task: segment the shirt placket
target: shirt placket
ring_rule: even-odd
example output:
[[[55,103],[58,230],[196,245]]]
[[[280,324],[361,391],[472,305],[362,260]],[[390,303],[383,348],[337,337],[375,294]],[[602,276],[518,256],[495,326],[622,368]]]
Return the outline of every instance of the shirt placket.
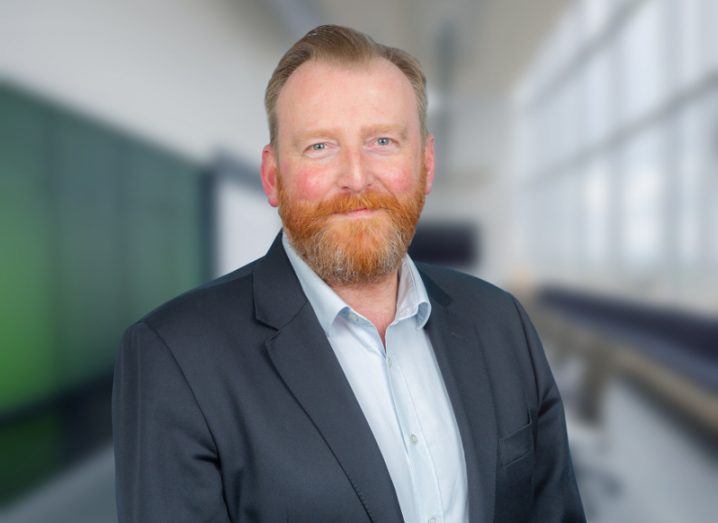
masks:
[[[414,405],[406,377],[402,369],[400,355],[396,353],[393,346],[390,342],[390,331],[396,326],[392,325],[387,331],[387,341],[386,360],[392,397],[397,414],[411,472],[417,512],[420,516],[420,520],[429,523],[436,523],[443,522],[443,507],[436,473],[417,411]]]

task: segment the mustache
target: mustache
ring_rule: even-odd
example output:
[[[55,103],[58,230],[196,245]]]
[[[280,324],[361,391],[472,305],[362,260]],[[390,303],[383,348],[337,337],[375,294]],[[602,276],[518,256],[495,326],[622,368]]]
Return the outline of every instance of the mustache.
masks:
[[[348,193],[338,195],[317,204],[313,214],[318,218],[325,217],[338,213],[345,213],[363,209],[372,210],[384,210],[395,209],[398,204],[398,200],[392,194],[373,191],[367,191],[357,194],[352,194]]]

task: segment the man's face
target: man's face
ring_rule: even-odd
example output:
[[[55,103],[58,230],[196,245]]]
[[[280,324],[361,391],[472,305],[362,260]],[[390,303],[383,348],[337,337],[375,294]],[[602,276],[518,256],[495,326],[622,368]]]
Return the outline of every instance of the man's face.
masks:
[[[398,68],[385,59],[376,59],[367,65],[343,66],[321,61],[310,61],[299,67],[291,76],[281,91],[277,103],[278,127],[276,149],[266,145],[262,159],[262,182],[271,205],[278,206],[285,230],[293,245],[314,270],[329,284],[347,285],[377,282],[397,269],[412,237],[423,205],[425,195],[429,193],[433,179],[434,161],[433,136],[422,141],[415,95],[410,83]]]

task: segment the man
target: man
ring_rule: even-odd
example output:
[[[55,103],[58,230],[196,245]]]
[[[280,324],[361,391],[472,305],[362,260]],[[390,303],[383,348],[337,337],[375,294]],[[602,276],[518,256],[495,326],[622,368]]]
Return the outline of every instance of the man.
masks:
[[[536,333],[521,305],[509,294],[481,280],[447,270],[415,264],[405,255],[434,176],[434,139],[426,130],[425,79],[417,62],[403,51],[378,45],[367,36],[345,27],[323,26],[312,30],[283,56],[265,93],[271,142],[263,149],[261,179],[270,204],[278,207],[284,227],[265,257],[159,307],[127,330],[117,359],[113,405],[119,521],[245,521],[452,522],[584,521],[569,454],[562,405]]]

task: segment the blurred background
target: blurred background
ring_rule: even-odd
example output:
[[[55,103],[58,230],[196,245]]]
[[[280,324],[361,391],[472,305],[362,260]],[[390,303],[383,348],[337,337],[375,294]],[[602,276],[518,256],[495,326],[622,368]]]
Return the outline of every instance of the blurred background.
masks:
[[[590,522],[699,522],[715,520],[718,509],[718,45],[718,2],[711,0],[365,0],[361,2],[317,0],[161,0],[89,1],[0,0],[0,522],[115,522],[110,397],[114,355],[123,329],[163,301],[264,254],[279,228],[279,219],[262,195],[258,171],[261,147],[268,141],[262,91],[282,53],[309,29],[322,23],[338,23],[366,31],[378,41],[408,50],[423,62],[429,82],[429,123],[438,143],[437,179],[412,248],[413,256],[469,271],[517,294],[538,327],[566,405],[573,460]]]

